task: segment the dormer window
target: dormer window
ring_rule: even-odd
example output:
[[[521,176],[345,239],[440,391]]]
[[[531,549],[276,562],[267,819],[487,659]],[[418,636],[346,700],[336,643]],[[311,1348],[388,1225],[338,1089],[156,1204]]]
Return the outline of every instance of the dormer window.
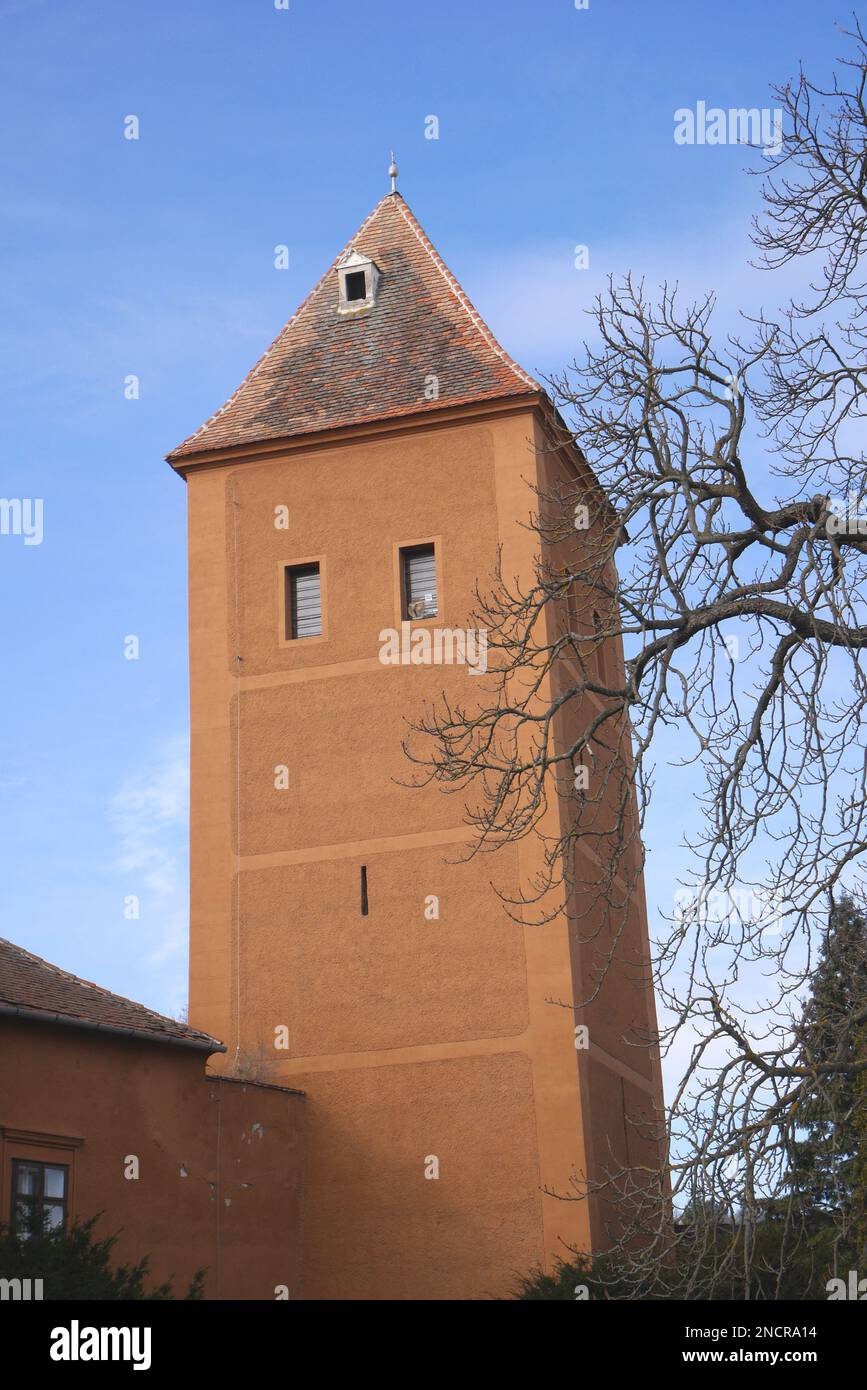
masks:
[[[356,252],[352,252],[343,258],[338,267],[338,312],[342,315],[351,315],[366,311],[374,306],[379,276],[379,272],[374,262]]]

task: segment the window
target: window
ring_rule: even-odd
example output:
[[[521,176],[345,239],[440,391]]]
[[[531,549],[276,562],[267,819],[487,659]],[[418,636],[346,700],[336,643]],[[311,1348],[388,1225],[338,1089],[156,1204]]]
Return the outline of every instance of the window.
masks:
[[[350,302],[367,299],[367,286],[366,275],[364,271],[354,271],[345,275],[345,298]]]
[[[367,865],[361,865],[361,915],[368,915],[369,906],[368,901],[368,890]]]
[[[401,549],[403,619],[424,619],[438,616],[436,558],[434,544],[426,544]]]
[[[362,315],[374,306],[380,277],[378,268],[373,261],[357,252],[353,251],[347,254],[337,268],[338,284],[338,313],[345,316]]]
[[[569,576],[570,580],[566,593],[566,613],[569,632],[575,640],[581,630],[581,616],[579,604],[579,597],[577,591],[577,581],[574,575],[569,575],[569,571],[564,571],[564,577]]]
[[[596,640],[594,648],[598,678],[601,684],[607,686],[608,680],[607,641],[602,635],[603,631],[603,625],[598,611],[593,610],[593,629]]]
[[[56,1229],[65,1223],[68,1198],[68,1166],[14,1158],[12,1165],[12,1200],[11,1227],[24,1238],[44,1224],[47,1229]]]
[[[322,613],[320,575],[320,567],[318,563],[286,567],[286,637],[293,640],[320,636],[322,632]]]

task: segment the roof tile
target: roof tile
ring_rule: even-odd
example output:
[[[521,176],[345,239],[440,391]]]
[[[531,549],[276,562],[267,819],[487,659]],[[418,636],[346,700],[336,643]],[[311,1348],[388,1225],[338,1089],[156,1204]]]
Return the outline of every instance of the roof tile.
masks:
[[[39,1020],[124,1031],[153,1040],[185,1044],[215,1050],[225,1050],[219,1041],[180,1022],[160,1015],[137,1003],[69,973],[5,939],[0,938],[0,1013],[20,1009],[29,1017]]]
[[[401,195],[391,192],[379,203],[228,401],[167,457],[174,463],[199,453],[474,402],[541,391],[539,383],[521,369],[502,349],[437,253]],[[381,272],[375,306],[361,315],[339,316],[337,265],[352,250],[372,259]],[[438,380],[438,398],[430,401],[425,395],[426,381],[434,375]]]

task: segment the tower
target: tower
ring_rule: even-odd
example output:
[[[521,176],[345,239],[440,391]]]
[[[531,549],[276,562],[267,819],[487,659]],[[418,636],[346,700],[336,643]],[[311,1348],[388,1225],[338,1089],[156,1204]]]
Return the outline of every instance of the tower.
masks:
[[[653,1000],[647,985],[614,978],[588,1050],[576,1049],[573,1011],[583,967],[565,915],[544,927],[522,928],[509,919],[490,884],[528,881],[540,850],[529,839],[489,857],[465,858],[468,835],[461,804],[433,786],[414,788],[401,744],[409,721],[443,692],[458,703],[473,693],[472,649],[460,660],[405,661],[407,634],[465,631],[476,585],[491,575],[499,546],[508,575],[530,576],[539,539],[527,525],[545,469],[575,467],[548,447],[553,411],[542,388],[508,357],[473,308],[399,193],[386,194],[225,406],[168,456],[188,487],[191,704],[191,910],[190,1023],[228,1041],[231,1056],[307,1093],[308,1147],[302,1298],[468,1298],[509,1293],[518,1273],[597,1244],[594,1203],[560,1201],[574,1171],[593,1172],[603,1148],[629,1155],[638,1141],[624,1119],[631,1103],[647,1111],[660,1097],[657,1064],[620,1043],[625,1019],[653,1027]],[[646,948],[644,905],[635,901],[635,942]],[[395,633],[397,659],[382,659]]]

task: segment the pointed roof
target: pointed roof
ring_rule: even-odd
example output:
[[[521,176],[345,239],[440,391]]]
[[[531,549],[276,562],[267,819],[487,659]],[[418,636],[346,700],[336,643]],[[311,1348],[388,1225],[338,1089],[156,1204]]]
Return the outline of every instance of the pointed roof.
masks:
[[[203,452],[439,409],[465,403],[540,392],[543,388],[508,356],[464,294],[400,194],[391,192],[382,199],[232,396],[211,418],[167,456],[172,463]],[[353,253],[372,260],[380,273],[375,305],[358,316],[338,314],[338,264]],[[424,389],[431,376],[438,377],[438,399],[427,400]]]

